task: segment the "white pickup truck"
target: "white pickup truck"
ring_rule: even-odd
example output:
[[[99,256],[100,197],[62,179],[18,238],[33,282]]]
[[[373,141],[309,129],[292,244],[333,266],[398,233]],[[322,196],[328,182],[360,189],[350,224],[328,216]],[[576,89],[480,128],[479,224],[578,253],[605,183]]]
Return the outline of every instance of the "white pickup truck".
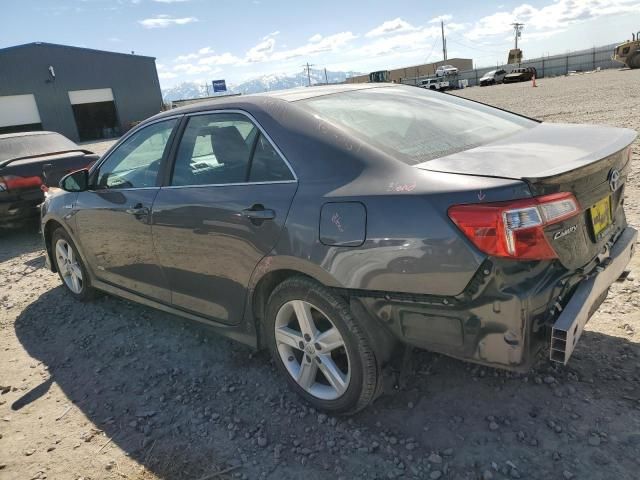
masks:
[[[427,89],[441,91],[447,90],[451,88],[450,82],[446,80],[439,78],[432,78],[421,81],[420,87]]]

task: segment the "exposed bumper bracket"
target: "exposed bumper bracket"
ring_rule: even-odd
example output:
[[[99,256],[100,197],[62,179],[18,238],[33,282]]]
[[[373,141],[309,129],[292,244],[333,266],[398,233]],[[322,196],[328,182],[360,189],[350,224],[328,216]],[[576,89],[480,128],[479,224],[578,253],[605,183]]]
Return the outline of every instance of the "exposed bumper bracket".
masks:
[[[625,271],[627,265],[633,255],[638,233],[634,228],[627,227],[622,233],[611,249],[608,256],[600,266],[596,267],[599,271],[585,280],[581,281],[573,295],[552,327],[550,355],[551,360],[566,365],[580,337],[587,322],[601,302],[611,284],[615,282]]]

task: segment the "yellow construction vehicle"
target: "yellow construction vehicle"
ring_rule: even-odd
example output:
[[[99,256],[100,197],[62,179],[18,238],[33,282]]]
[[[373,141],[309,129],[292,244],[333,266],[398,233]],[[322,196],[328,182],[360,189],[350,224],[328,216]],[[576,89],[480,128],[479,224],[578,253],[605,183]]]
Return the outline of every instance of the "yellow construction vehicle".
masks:
[[[640,30],[635,34],[632,33],[632,39],[625,42],[617,46],[612,57],[613,60],[623,63],[631,69],[640,68]]]

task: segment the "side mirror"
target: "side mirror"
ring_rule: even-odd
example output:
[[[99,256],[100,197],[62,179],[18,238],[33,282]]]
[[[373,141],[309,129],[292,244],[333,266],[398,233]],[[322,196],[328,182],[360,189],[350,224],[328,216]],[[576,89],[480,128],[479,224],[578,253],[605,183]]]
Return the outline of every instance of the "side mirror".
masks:
[[[84,191],[88,189],[89,172],[88,169],[81,169],[68,174],[61,179],[59,185],[62,189],[68,192],[80,192]]]

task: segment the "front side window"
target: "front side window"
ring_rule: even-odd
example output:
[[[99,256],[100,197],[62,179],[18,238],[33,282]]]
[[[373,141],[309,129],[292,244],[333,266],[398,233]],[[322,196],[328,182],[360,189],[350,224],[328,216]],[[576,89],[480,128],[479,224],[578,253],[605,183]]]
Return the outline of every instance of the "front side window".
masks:
[[[212,185],[289,180],[293,179],[290,171],[281,158],[261,132],[245,115],[233,113],[217,113],[190,117],[177,152],[171,183],[174,186]]]
[[[348,129],[354,137],[383,151],[406,164],[414,165],[482,145],[536,126],[537,122],[516,115],[450,95],[435,94],[425,89],[398,86],[357,90],[315,97],[296,102],[321,118],[340,127]]]
[[[171,134],[177,122],[177,119],[171,119],[150,125],[133,134],[114,150],[99,168],[97,184],[97,188],[103,189],[134,188],[155,187],[161,162],[165,154]]]

